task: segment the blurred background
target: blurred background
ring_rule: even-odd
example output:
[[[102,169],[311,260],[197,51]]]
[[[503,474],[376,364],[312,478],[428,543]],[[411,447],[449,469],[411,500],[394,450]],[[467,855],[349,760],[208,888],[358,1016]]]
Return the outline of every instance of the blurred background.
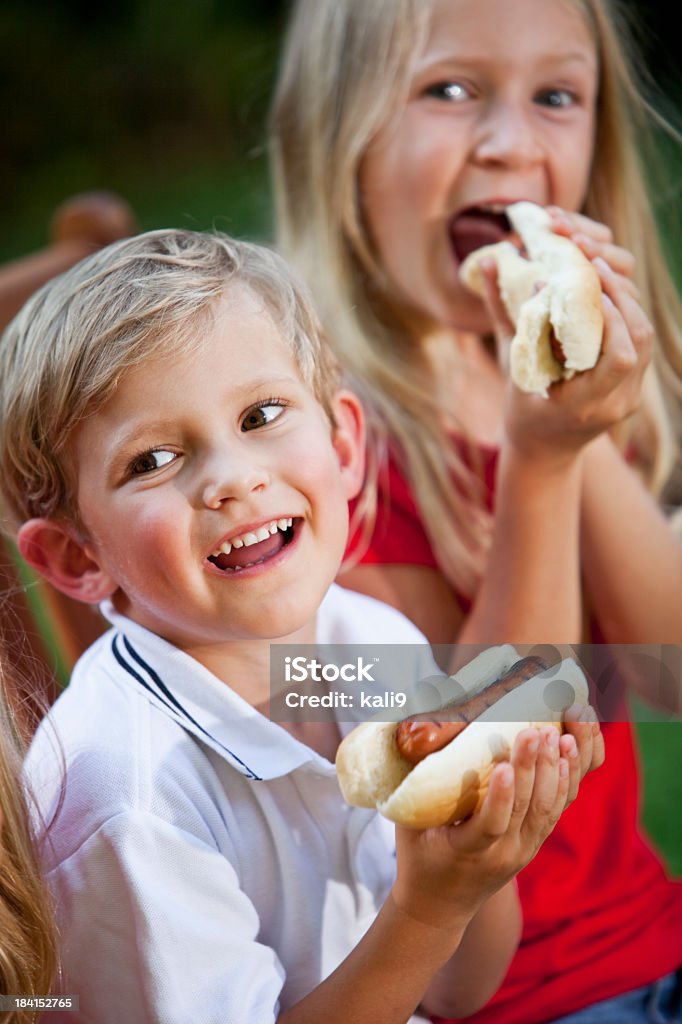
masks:
[[[46,244],[50,215],[62,200],[78,192],[98,189],[115,190],[131,204],[141,229],[174,226],[203,230],[216,227],[238,236],[266,240],[272,236],[265,147],[265,123],[289,0],[70,0],[3,0],[0,12],[0,109],[4,110],[0,148],[0,262],[10,261]],[[682,874],[682,725],[655,722],[638,724],[646,765],[645,821],[673,869]],[[623,17],[637,17],[637,33],[653,103],[682,131],[680,37],[676,29],[676,6],[663,1],[623,0]],[[657,211],[666,236],[672,266],[682,287],[682,145],[659,141],[664,173],[655,182]],[[646,153],[647,165],[654,164],[655,153]]]
[[[0,96],[4,110],[0,162],[0,261],[16,257],[44,243],[49,215],[62,198],[83,190],[112,189],[131,203],[142,228],[181,226],[205,229],[215,225],[235,234],[263,238],[271,233],[264,145],[264,127],[289,0],[90,0],[3,0],[0,12]],[[638,15],[637,37],[645,58],[655,104],[674,120],[682,92],[677,33],[673,28],[674,9],[663,1],[624,0],[623,12]],[[668,180],[655,185],[664,222],[679,225],[679,174],[671,172]]]

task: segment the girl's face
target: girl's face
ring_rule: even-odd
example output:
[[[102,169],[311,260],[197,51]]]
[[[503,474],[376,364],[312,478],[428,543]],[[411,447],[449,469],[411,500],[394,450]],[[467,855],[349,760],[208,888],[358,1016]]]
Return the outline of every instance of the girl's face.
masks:
[[[595,44],[585,16],[571,0],[435,0],[431,25],[424,50],[416,55],[407,104],[374,137],[363,159],[359,178],[366,223],[388,280],[392,301],[418,332],[444,326],[484,332],[489,325],[482,303],[459,284],[458,268],[469,251],[505,237],[506,225],[499,212],[509,203],[523,199],[576,211],[584,202],[592,159],[599,66]]]

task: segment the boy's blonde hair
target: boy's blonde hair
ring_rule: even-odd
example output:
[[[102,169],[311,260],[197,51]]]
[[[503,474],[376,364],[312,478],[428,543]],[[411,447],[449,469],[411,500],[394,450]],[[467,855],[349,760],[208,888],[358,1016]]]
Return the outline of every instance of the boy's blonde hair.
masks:
[[[51,898],[41,873],[37,845],[30,822],[29,803],[22,781],[22,762],[28,728],[19,717],[15,693],[7,693],[3,651],[0,651],[0,993],[27,996],[49,994],[57,967],[57,943]],[[15,1024],[28,1024],[38,1017],[32,1010],[0,1013],[0,1021]]]
[[[406,97],[413,61],[426,39],[432,4],[425,0],[298,0],[290,25],[272,111],[272,158],[280,246],[309,282],[323,322],[353,386],[365,401],[371,444],[368,481],[359,511],[371,533],[379,467],[389,441],[395,441],[441,569],[460,593],[473,595],[484,564],[491,529],[479,473],[454,449],[446,431],[426,355],[406,333],[386,306],[383,273],[364,221],[358,182],[359,166],[372,138],[399,110]],[[643,472],[652,491],[658,494],[669,475],[677,452],[671,417],[679,399],[682,370],[682,307],[661,253],[640,155],[644,129],[653,113],[638,88],[620,10],[616,11],[613,0],[570,0],[582,10],[594,35],[601,67],[594,162],[585,213],[611,226],[617,243],[634,252],[642,304],[656,327],[658,342],[653,368],[647,376],[643,407],[618,438],[623,447],[634,442]]]
[[[338,382],[337,362],[321,335],[319,322],[305,291],[280,257],[263,247],[233,240],[223,234],[161,229],[133,237],[104,248],[49,283],[33,296],[6,330],[0,343],[0,477],[7,521],[14,528],[33,517],[67,518],[79,523],[65,447],[76,425],[107,402],[125,371],[158,354],[183,354],[201,346],[204,324],[221,297],[234,285],[244,285],[260,298],[290,347],[302,377],[331,418],[331,401]]]

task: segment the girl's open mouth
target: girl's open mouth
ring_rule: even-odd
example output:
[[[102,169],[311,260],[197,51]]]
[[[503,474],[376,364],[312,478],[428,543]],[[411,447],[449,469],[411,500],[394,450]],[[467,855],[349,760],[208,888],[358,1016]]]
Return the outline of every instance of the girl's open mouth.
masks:
[[[486,245],[494,244],[507,239],[514,240],[511,236],[512,228],[505,212],[492,207],[482,206],[473,206],[462,211],[450,221],[449,229],[450,241],[458,263],[462,263],[470,253]]]
[[[290,517],[271,521],[254,531],[232,538],[209,556],[208,561],[225,573],[235,573],[270,560],[291,543],[301,520]]]

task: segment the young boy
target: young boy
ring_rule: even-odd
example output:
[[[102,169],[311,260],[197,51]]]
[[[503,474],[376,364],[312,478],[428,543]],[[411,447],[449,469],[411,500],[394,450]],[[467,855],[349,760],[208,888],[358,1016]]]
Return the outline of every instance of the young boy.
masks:
[[[362,485],[363,417],[355,396],[338,388],[337,371],[305,296],[274,253],[217,235],[162,230],[121,242],[91,257],[37,294],[5,333],[0,352],[0,471],[5,503],[25,558],[63,592],[88,603],[100,603],[113,628],[87,652],[34,742],[27,766],[46,814],[54,816],[45,864],[61,917],[63,992],[80,998],[80,1011],[55,1014],[55,1021],[187,1024],[406,1021],[417,1008],[460,1015],[486,1001],[502,979],[520,932],[513,876],[528,862],[577,791],[580,771],[601,761],[600,736],[590,725],[552,742],[555,731],[526,731],[515,746],[511,765],[497,766],[485,807],[467,823],[423,833],[391,828],[374,813],[343,804],[332,764],[340,732],[336,724],[279,725],[269,720],[270,642],[413,644],[415,679],[437,671],[419,632],[390,608],[332,585],[347,542],[347,501]]]

